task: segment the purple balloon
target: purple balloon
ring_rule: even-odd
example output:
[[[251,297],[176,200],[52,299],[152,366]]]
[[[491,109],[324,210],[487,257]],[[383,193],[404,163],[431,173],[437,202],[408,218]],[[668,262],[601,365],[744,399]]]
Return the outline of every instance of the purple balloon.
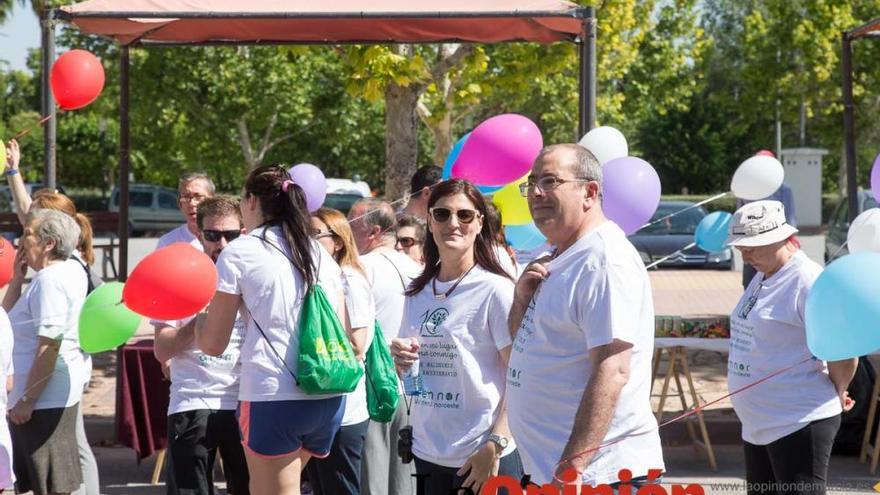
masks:
[[[660,180],[656,172],[648,162],[636,157],[623,157],[606,162],[603,166],[603,209],[605,216],[616,223],[628,235],[634,233],[647,223],[656,211],[660,200],[661,190]]]
[[[292,180],[303,189],[306,199],[307,206],[310,212],[316,211],[323,205],[326,195],[327,188],[325,176],[321,170],[314,165],[306,163],[301,163],[290,168],[288,172]]]
[[[872,169],[870,183],[872,192],[875,199],[880,204],[880,154],[875,159]]]

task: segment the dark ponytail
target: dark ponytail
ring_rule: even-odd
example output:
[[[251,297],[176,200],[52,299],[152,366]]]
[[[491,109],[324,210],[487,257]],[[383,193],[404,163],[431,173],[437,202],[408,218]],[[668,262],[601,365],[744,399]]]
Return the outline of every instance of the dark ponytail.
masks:
[[[282,166],[273,165],[259,167],[251,171],[246,178],[244,188],[245,194],[253,196],[259,200],[266,226],[280,226],[291,255],[291,261],[306,283],[307,289],[317,282],[317,275],[313,260],[311,239],[309,235],[310,219],[303,189],[291,180],[286,170]],[[261,237],[265,241],[266,234],[264,230]],[[285,186],[285,181],[289,181]]]

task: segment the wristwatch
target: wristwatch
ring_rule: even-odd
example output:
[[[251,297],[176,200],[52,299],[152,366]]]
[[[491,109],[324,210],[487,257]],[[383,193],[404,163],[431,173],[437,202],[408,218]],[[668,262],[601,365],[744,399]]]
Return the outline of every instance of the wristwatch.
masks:
[[[487,441],[495,443],[500,449],[502,451],[507,448],[509,442],[509,438],[493,433],[492,433],[487,437]]]

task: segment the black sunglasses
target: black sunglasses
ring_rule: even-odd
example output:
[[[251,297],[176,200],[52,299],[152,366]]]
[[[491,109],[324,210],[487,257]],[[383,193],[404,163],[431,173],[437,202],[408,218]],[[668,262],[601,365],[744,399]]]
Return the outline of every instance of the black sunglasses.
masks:
[[[453,211],[449,208],[443,207],[432,207],[429,211],[434,221],[440,223],[444,223],[450,220],[453,212],[461,224],[469,224],[481,215],[478,211],[471,209],[461,209]]]
[[[201,230],[205,240],[211,242],[219,242],[221,238],[225,238],[227,242],[230,242],[237,238],[241,235],[241,231],[238,229],[234,230]]]
[[[397,244],[404,248],[410,248],[417,244],[421,243],[412,237],[397,237]]]

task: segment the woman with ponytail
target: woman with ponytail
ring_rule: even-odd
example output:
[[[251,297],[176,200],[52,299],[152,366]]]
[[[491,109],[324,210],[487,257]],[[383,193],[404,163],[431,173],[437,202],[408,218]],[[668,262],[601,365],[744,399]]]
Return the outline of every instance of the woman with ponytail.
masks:
[[[312,285],[319,284],[340,316],[340,322],[345,320],[340,268],[329,253],[310,237],[310,219],[302,188],[291,180],[286,170],[279,166],[262,166],[251,171],[246,178],[241,203],[243,222],[248,233],[232,241],[221,253],[216,264],[219,277],[217,291],[206,313],[196,320],[196,344],[206,355],[220,355],[227,347],[237,312],[241,312],[247,326],[241,352],[241,370],[239,396],[239,424],[250,476],[250,493],[299,494],[301,471],[312,456],[327,457],[341,423],[346,399],[340,394],[308,395],[299,387],[295,376],[299,355],[299,322],[303,300]]]

